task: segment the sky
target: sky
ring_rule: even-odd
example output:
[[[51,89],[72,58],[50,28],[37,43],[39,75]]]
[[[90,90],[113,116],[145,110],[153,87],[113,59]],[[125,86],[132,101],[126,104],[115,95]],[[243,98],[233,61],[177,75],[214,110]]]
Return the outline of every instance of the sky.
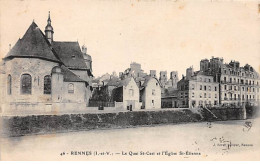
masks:
[[[84,44],[88,47],[88,54],[92,55],[93,65],[93,73],[96,77],[106,73],[121,72],[130,67],[130,62],[136,62],[141,64],[143,70],[147,73],[151,70],[156,70],[158,76],[160,71],[168,71],[168,78],[171,71],[179,71],[179,79],[185,72],[186,68],[193,66],[194,70],[199,70],[199,63],[201,59],[216,57],[223,57],[225,62],[229,62],[233,60],[239,61],[243,66],[247,63],[251,65],[260,73],[260,15],[258,5],[260,1],[218,1],[214,0],[210,1],[204,0],[197,1],[181,0],[175,2],[175,0],[165,0],[161,1],[157,0],[87,0],[22,0],[18,1],[10,0],[0,0],[0,57],[3,58],[9,50],[9,44],[14,45],[18,39],[22,37],[32,22],[34,20],[43,32],[47,23],[48,11],[50,11],[55,41],[78,41],[81,46]]]

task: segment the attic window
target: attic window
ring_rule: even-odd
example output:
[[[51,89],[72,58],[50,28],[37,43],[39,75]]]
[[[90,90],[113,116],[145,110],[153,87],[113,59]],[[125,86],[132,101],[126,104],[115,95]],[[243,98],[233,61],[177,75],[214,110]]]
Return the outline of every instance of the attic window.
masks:
[[[75,55],[72,55],[71,58],[74,59],[75,59]]]

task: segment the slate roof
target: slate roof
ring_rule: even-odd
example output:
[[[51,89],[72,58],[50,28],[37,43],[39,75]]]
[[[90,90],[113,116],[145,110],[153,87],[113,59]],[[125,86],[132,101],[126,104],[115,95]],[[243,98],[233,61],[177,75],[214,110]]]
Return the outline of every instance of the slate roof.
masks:
[[[120,82],[119,78],[114,77],[110,79],[106,85],[107,86],[118,86]]]
[[[152,77],[149,75],[148,75],[144,77],[144,83],[143,83],[141,87],[140,85],[140,90],[144,89],[147,85],[151,78],[152,79],[153,78],[157,80],[158,83],[161,87],[161,85],[157,78]]]
[[[61,68],[64,73],[64,82],[86,82],[71,71],[67,68],[74,69],[82,69],[87,70],[89,76],[93,76],[91,72],[87,67],[84,61],[83,55],[78,42],[52,42],[53,44],[51,45],[35,22],[32,23],[22,38],[18,40],[14,47],[10,50],[4,59],[10,59],[16,57],[33,58],[37,58],[41,59],[60,63],[62,65]],[[73,55],[76,58],[72,58]]]
[[[130,82],[132,77],[128,77],[128,78],[123,79],[125,80],[120,80],[118,83],[117,87],[120,87],[127,86],[129,82]]]
[[[81,51],[80,47],[78,42],[60,42],[54,41],[53,40],[52,45],[54,49],[57,53],[60,59],[64,64],[65,66],[70,68],[73,69],[88,69],[87,66],[84,61],[83,54]]]
[[[63,65],[62,64],[61,69],[64,75],[64,81],[67,82],[88,82],[80,78],[75,74]]]
[[[32,22],[32,23],[22,38],[18,40],[14,47],[10,50],[4,59],[7,59],[15,57],[21,57],[38,58],[61,63],[58,56],[57,55],[53,50],[49,42],[44,35],[35,22]]]

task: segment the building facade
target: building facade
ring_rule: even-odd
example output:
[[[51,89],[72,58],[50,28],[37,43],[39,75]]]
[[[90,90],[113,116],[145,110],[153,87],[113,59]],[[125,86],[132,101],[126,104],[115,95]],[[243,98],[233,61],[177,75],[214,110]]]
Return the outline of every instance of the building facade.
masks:
[[[132,111],[132,110],[136,110],[140,109],[141,102],[140,104],[139,101],[139,89],[133,77],[128,77],[123,80],[119,81],[117,86],[114,90],[113,88],[113,100],[117,102],[121,102],[121,106],[118,108],[120,108]]]
[[[159,81],[155,78],[150,76],[146,76],[144,81],[140,88],[140,99],[142,103],[142,109],[160,109],[161,107],[161,87]]]
[[[190,108],[199,107],[204,106],[202,107],[209,106],[207,107],[218,106],[219,104],[219,85],[218,83],[213,81],[213,77],[212,76],[204,75],[203,72],[198,71],[191,76],[187,76],[178,83],[178,107],[185,108]]]
[[[259,81],[260,83],[259,75],[251,65],[247,64],[241,67],[239,61],[232,61],[229,63],[224,63],[222,58],[211,57],[213,58],[209,60],[205,59],[200,62],[200,70],[204,71],[205,73],[210,74],[214,77],[214,81],[218,82],[220,85],[220,95],[219,100],[221,105],[228,106],[238,106],[251,105],[249,106],[259,105]]]

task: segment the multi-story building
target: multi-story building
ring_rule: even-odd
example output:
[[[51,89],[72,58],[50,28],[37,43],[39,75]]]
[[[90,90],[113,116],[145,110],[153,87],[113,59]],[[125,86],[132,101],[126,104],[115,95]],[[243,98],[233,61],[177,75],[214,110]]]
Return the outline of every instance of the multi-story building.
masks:
[[[241,68],[239,61],[232,61],[229,63],[223,63],[223,58],[217,58],[211,57],[213,58],[209,60],[205,59],[200,62],[200,70],[204,72],[213,76],[215,81],[219,83],[220,89],[220,95],[219,100],[222,105],[231,105],[235,106],[252,105],[259,105],[259,81],[260,83],[259,75],[254,69],[253,67],[247,64]]]
[[[214,81],[212,76],[207,75],[201,71],[193,72],[193,70],[194,69],[188,68],[186,72],[186,77],[181,79],[178,83],[177,85],[178,91],[178,107],[184,108],[190,108],[202,106],[215,106],[219,105],[219,87],[218,83]]]

